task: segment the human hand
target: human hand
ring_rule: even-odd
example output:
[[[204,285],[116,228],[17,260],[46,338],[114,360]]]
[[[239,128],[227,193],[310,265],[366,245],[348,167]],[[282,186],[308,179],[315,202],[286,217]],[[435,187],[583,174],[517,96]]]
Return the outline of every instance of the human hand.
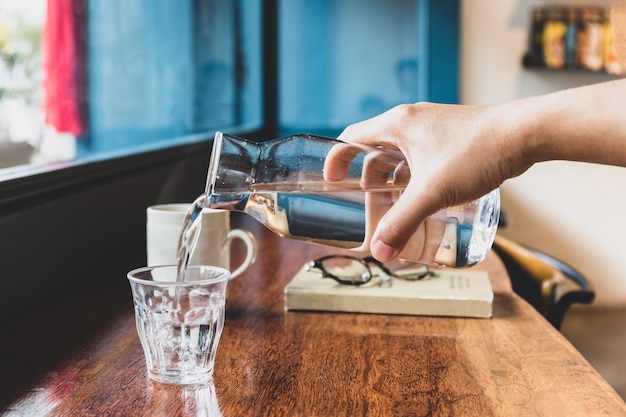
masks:
[[[425,103],[411,105],[400,105],[374,118],[352,125],[345,129],[338,139],[348,143],[380,147],[402,152],[411,175],[405,190],[384,213],[375,211],[377,226],[369,241],[371,254],[380,261],[386,262],[402,254],[407,249],[406,244],[424,227],[426,219],[442,209],[474,200],[496,188],[507,178],[523,172],[529,166],[513,147],[507,145],[504,133],[498,130],[498,107],[444,105]],[[341,170],[332,158],[324,169],[328,180],[340,180]]]
[[[364,191],[365,225],[364,236],[362,244],[354,249],[369,252],[373,236],[379,222],[396,202],[408,184],[410,177],[410,170],[402,153],[396,150],[382,149],[378,147],[340,143],[334,145],[325,157],[324,178],[327,182],[327,186],[335,182],[355,181],[349,173],[353,171],[358,167],[359,177],[358,187]],[[430,216],[420,225],[410,237],[403,250],[397,255],[402,258],[430,264],[434,263],[446,229],[446,221],[445,214],[442,210],[439,216]],[[444,264],[450,264],[449,258]]]

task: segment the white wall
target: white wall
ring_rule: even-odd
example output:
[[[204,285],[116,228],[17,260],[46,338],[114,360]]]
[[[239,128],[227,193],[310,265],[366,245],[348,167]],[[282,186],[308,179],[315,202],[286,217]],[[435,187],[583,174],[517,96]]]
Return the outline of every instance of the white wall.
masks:
[[[556,256],[569,263],[588,277],[596,289],[597,297],[594,305],[601,307],[626,306],[626,238],[626,225],[620,221],[626,210],[626,169],[561,161],[537,164],[522,176],[507,181],[502,187],[502,204],[510,224],[503,234]],[[486,0],[462,0],[462,50],[461,101],[466,104],[490,104],[613,79],[609,75],[571,72],[551,72],[526,70],[521,67],[521,60],[527,44],[527,30],[531,7],[538,5],[569,4],[594,5],[622,3],[626,1]]]

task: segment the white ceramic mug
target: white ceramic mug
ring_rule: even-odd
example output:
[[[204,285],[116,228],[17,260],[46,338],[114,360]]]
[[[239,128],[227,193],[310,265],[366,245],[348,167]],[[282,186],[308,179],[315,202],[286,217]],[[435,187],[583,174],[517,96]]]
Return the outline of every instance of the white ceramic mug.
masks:
[[[211,209],[205,208],[202,212],[202,223],[196,249],[190,261],[190,265],[210,265],[219,266],[230,270],[230,249],[233,239],[240,239],[246,246],[246,256],[244,260],[231,274],[231,279],[239,275],[254,262],[256,255],[256,242],[254,236],[249,232],[242,229],[230,229],[230,212],[225,210]],[[147,240],[147,266],[177,264],[177,247],[184,217],[191,204],[181,203],[183,204],[165,204],[152,206],[147,208],[146,236]]]

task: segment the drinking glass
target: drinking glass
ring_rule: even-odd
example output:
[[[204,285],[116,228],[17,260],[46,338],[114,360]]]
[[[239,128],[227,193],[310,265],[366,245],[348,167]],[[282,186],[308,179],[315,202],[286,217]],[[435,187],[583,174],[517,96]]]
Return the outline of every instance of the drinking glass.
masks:
[[[177,282],[177,265],[138,268],[129,272],[128,277],[132,290],[137,330],[144,351],[149,377],[158,382],[173,384],[191,384],[208,383],[212,378],[216,351],[224,323],[226,286],[231,273],[227,269],[214,266],[189,266],[186,271],[185,281]]]

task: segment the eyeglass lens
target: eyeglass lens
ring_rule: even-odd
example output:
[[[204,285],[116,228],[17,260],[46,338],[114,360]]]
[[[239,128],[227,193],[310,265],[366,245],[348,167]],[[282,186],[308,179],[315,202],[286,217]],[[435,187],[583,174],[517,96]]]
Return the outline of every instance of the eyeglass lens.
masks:
[[[372,277],[369,267],[365,263],[353,258],[347,257],[340,257],[329,257],[320,261],[323,270],[327,273],[343,281],[359,284],[368,282]]]

